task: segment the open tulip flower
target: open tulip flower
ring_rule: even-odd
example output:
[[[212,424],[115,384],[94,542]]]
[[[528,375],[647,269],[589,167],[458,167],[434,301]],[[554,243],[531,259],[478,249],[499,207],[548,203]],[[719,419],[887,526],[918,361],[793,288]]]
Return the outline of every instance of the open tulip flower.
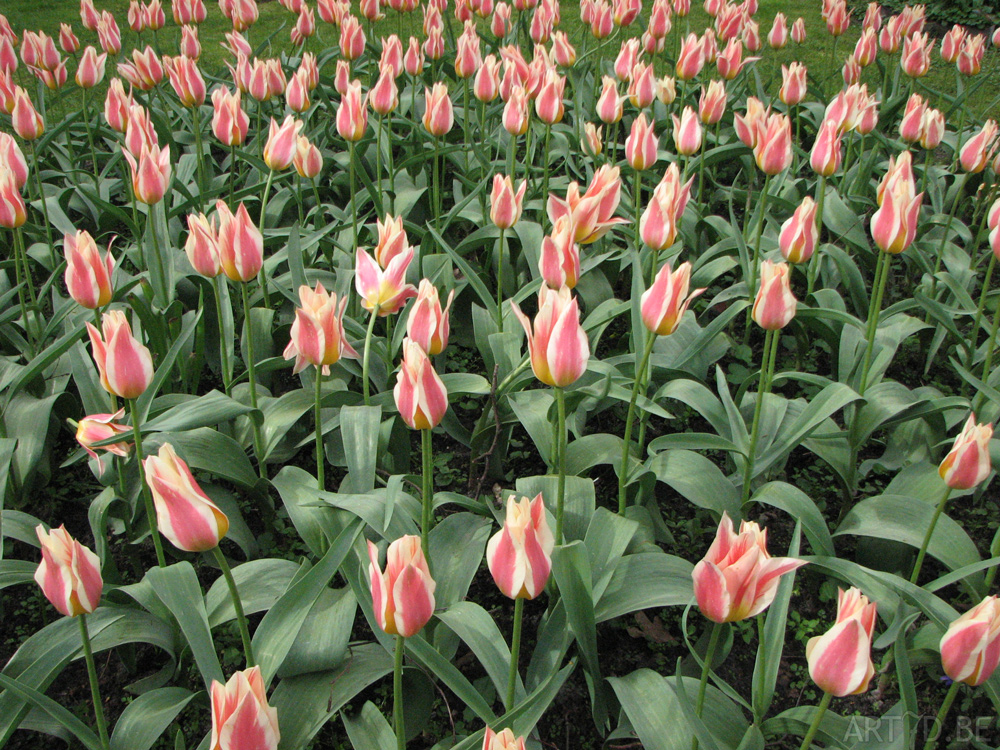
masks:
[[[131,426],[123,425],[114,421],[122,418],[126,411],[122,409],[113,414],[95,414],[82,418],[77,425],[76,438],[78,442],[92,459],[100,459],[95,449],[91,447],[93,443],[117,436],[131,433]],[[123,441],[104,446],[97,449],[123,457],[129,456],[130,445]],[[103,471],[102,465],[99,471]]]
[[[374,259],[365,250],[358,248],[356,255],[355,287],[360,297],[364,308],[383,317],[398,312],[409,299],[417,295],[417,288],[405,281],[407,270],[415,255],[412,247],[407,246],[402,252],[389,260],[384,270],[380,268]]]
[[[442,310],[437,288],[427,279],[422,279],[419,285],[416,299],[410,310],[407,322],[407,337],[417,343],[429,356],[435,356],[441,353],[447,345],[450,331],[450,309],[454,296],[454,288],[449,293],[446,305]]]
[[[283,354],[285,359],[295,359],[293,373],[298,373],[308,365],[322,367],[326,375],[329,371],[329,366],[335,364],[344,356],[357,359],[359,355],[347,341],[343,321],[343,317],[347,302],[346,296],[338,303],[337,294],[328,294],[320,282],[314,289],[304,285],[299,288],[300,305],[295,312],[296,316],[291,329],[290,340]]]
[[[576,241],[581,244],[590,244],[603,236],[617,224],[626,223],[626,219],[613,216],[620,202],[621,188],[620,169],[605,164],[596,171],[586,192],[581,196],[578,183],[572,181],[567,190],[567,195],[565,201],[553,195],[548,196],[547,210],[549,219],[553,224],[563,215],[572,215]]]

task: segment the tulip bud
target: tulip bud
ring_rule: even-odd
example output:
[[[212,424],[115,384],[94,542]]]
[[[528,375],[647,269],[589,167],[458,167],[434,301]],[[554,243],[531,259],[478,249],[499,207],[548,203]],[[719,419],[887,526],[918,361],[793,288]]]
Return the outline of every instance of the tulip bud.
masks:
[[[833,176],[839,168],[842,158],[842,152],[840,132],[837,121],[830,119],[825,119],[821,125],[810,155],[810,164],[816,173],[825,177]]]
[[[689,179],[687,183],[681,184],[679,170],[675,163],[670,165],[663,178],[654,190],[650,201],[640,220],[640,235],[644,243],[654,250],[661,251],[671,247],[675,241],[681,216],[690,197],[690,193],[694,178]]]
[[[993,432],[992,424],[977,424],[974,415],[970,415],[961,432],[956,439],[952,449],[939,466],[939,473],[950,489],[966,490],[976,487],[988,477],[991,471],[991,463],[989,445]]]
[[[612,124],[618,122],[621,118],[623,114],[623,108],[624,98],[618,95],[617,85],[614,79],[605,75],[602,79],[602,91],[597,101],[596,111],[599,118],[606,124]]]
[[[91,613],[98,607],[103,587],[99,558],[89,549],[78,542],[66,530],[64,525],[47,532],[40,523],[35,529],[41,548],[42,560],[35,572],[34,579],[46,597],[61,614],[71,617]]]
[[[951,623],[940,642],[943,670],[955,682],[963,682],[974,687],[981,685],[991,676],[1000,661],[1000,602],[996,596],[988,596],[984,600]]]
[[[443,312],[437,290],[428,279],[422,279],[419,286],[416,299],[407,319],[407,337],[416,343],[430,356],[435,356],[441,353],[447,345],[450,331],[450,306],[454,297],[454,289],[450,292]]]
[[[641,171],[650,167],[657,161],[658,140],[652,125],[646,118],[645,113],[640,113],[633,122],[630,134],[626,139],[625,148],[626,159],[632,168]]]
[[[786,18],[784,13],[779,12],[776,15],[771,29],[768,35],[768,42],[772,49],[781,49],[786,46],[788,39],[788,30]]]
[[[585,194],[580,196],[578,183],[572,181],[567,190],[566,201],[550,194],[547,203],[547,211],[550,221],[554,224],[561,215],[572,215],[572,223],[576,230],[575,239],[580,244],[590,244],[606,234],[614,226],[628,220],[613,216],[620,201],[621,189],[620,168],[604,165],[596,171]]]
[[[87,327],[92,347],[92,353],[99,372],[102,385],[109,393],[127,400],[138,398],[148,388],[153,376],[152,358],[148,349],[135,339],[124,313],[117,309],[104,313],[102,320],[103,338],[97,328],[88,322]]]
[[[642,294],[640,305],[643,323],[648,330],[655,335],[670,335],[677,329],[691,302],[705,290],[699,288],[688,295],[691,266],[690,262],[685,262],[672,272],[669,264],[664,264],[656,275],[653,285]]]
[[[922,148],[929,150],[936,149],[943,139],[946,128],[945,118],[942,112],[936,109],[931,108],[927,108],[922,116],[920,127],[920,143]]]
[[[14,95],[14,105],[11,113],[13,129],[18,136],[27,141],[32,141],[41,136],[44,131],[44,122],[41,116],[34,107],[26,91],[20,87],[16,87]]]
[[[557,73],[554,69],[550,69],[546,75],[540,91],[535,101],[535,111],[541,121],[549,125],[556,124],[562,120],[564,112],[563,95],[567,79]]]
[[[240,750],[251,747],[255,750],[276,750],[280,739],[277,710],[268,704],[265,684],[258,665],[244,671],[235,673],[225,685],[213,680],[211,688],[212,722],[212,733],[209,750]]]
[[[344,356],[357,359],[357,353],[347,341],[343,321],[343,317],[347,302],[346,296],[338,303],[337,294],[328,294],[322,284],[318,284],[314,290],[305,285],[299,286],[300,307],[296,308],[296,316],[290,331],[290,341],[283,353],[284,360],[295,358],[293,374],[297,374],[308,365],[322,367],[324,375],[329,372],[329,366],[335,364]]]
[[[298,135],[302,127],[302,121],[295,119],[292,115],[288,115],[280,127],[272,117],[270,121],[269,136],[263,150],[263,160],[270,169],[276,171],[282,171],[291,165],[295,155]],[[338,127],[341,119],[338,112]],[[360,90],[360,83],[357,88]]]
[[[575,287],[580,275],[580,260],[579,249],[575,241],[575,231],[570,216],[564,214],[555,222],[551,233],[543,238],[539,262],[539,271],[546,285],[554,289],[566,287],[571,289]]]
[[[151,491],[156,511],[158,529],[177,549],[190,552],[203,552],[215,548],[228,531],[229,523],[227,516],[210,500],[195,480],[188,466],[176,453],[169,443],[164,443],[160,448],[158,454],[147,457],[144,462],[146,483]]]
[[[930,68],[931,62],[931,55],[934,43],[928,41],[928,34],[913,34],[905,38],[903,42],[903,50],[900,64],[904,73],[911,78],[917,78],[926,75]]]
[[[130,166],[132,177],[132,184],[136,200],[147,205],[154,205],[163,199],[169,185],[172,172],[169,145],[161,150],[156,144],[150,145],[143,144],[138,160],[126,149],[123,153]]]
[[[405,71],[412,76],[416,76],[421,74],[425,63],[424,56],[417,39],[411,36],[409,39],[408,49],[403,58],[403,63]]]
[[[982,172],[996,147],[996,141],[999,130],[995,120],[987,120],[983,127],[963,144],[960,153],[959,161],[964,171],[971,173],[977,173]]]
[[[678,79],[685,81],[693,79],[700,71],[704,64],[703,45],[696,35],[691,33],[682,41],[676,65],[676,74]]]
[[[440,137],[447,134],[454,125],[454,114],[452,104],[448,94],[447,86],[443,83],[435,83],[433,87],[429,89],[425,88],[425,111],[423,117],[423,124],[428,133],[436,137]]]
[[[900,137],[905,141],[912,143],[919,141],[921,134],[921,126],[926,109],[926,105],[922,97],[918,94],[914,93],[908,98],[903,116],[900,123],[899,130]]]
[[[249,124],[249,118],[241,105],[241,94],[239,90],[231,93],[224,88],[217,88],[212,92],[213,114],[212,126],[214,135],[223,144],[229,146],[241,145],[245,140],[248,132]]]
[[[790,288],[790,267],[784,262],[776,263],[765,260],[761,265],[760,285],[752,309],[752,317],[764,330],[778,330],[786,326],[796,314],[796,300]]]
[[[28,180],[28,168],[24,155],[13,136],[8,133],[0,133],[0,165],[4,165],[12,173],[17,192],[22,190]]]
[[[111,301],[113,295],[112,280],[114,261],[110,251],[102,258],[92,237],[86,230],[79,230],[74,234],[65,234],[64,239],[65,254],[67,263],[65,277],[68,292],[77,303],[88,309],[97,309],[106,305]]]
[[[676,149],[679,154],[690,156],[697,152],[702,147],[702,128],[692,106],[685,106],[681,118],[671,114],[673,125],[673,135]]]
[[[581,146],[588,155],[595,157],[601,154],[603,149],[602,133],[603,128],[595,125],[594,123],[585,123],[584,128],[584,133],[581,140]]]
[[[702,87],[699,102],[699,115],[703,124],[708,125],[713,125],[720,121],[726,109],[726,96],[725,85],[722,81],[714,80],[709,83],[708,88]]]
[[[964,44],[967,33],[966,29],[962,25],[955,24],[944,36],[942,40],[940,53],[942,60],[948,63],[955,63],[958,58],[962,45]]]
[[[26,207],[17,184],[17,179],[13,171],[4,163],[0,161],[0,227],[14,229],[22,227],[26,220]]]
[[[498,174],[494,176],[491,197],[491,205],[490,218],[499,229],[508,229],[514,226],[520,218],[523,206],[523,200],[527,185],[525,181],[521,182],[515,193],[513,183],[510,177]]]
[[[777,175],[789,166],[792,160],[791,129],[790,121],[787,115],[779,114],[772,114],[760,123],[754,154],[758,166],[766,175]]]
[[[838,697],[859,694],[866,691],[874,672],[871,656],[872,637],[876,620],[876,604],[871,602],[857,589],[853,587],[847,591],[838,590],[838,613],[835,625],[823,635],[811,638],[807,643],[806,652],[810,675],[814,682],[824,691]]]
[[[380,627],[388,634],[409,637],[419,632],[430,619],[435,608],[434,593],[437,584],[431,577],[419,537],[406,535],[389,544],[385,573],[378,565],[378,550],[372,542],[368,542],[370,564],[368,569],[375,617]]]
[[[545,589],[551,570],[551,554],[554,548],[554,538],[548,526],[542,494],[538,494],[532,501],[525,497],[516,502],[513,495],[507,501],[505,522],[501,530],[491,537],[487,546],[486,560],[494,580],[502,593],[512,599],[534,599]],[[513,740],[513,733],[508,729],[503,731],[511,734],[507,740]],[[508,750],[512,750],[509,741],[504,745]],[[496,740],[489,750],[495,750]],[[519,749],[523,750],[523,739]]]
[[[263,238],[260,231],[250,218],[245,206],[241,201],[234,216],[224,201],[220,200],[216,203],[219,219],[218,244],[220,263],[226,276],[233,281],[248,282],[257,276],[263,264]]]
[[[384,224],[380,219],[376,219],[378,238],[378,243],[374,250],[375,259],[381,268],[386,268],[395,257],[405,252],[409,248],[407,235],[404,226],[402,216],[393,217],[387,213]]]
[[[107,11],[103,11],[98,22],[97,30],[99,43],[103,51],[109,55],[114,56],[118,55],[121,50],[121,36],[119,28],[112,14]]]
[[[816,215],[817,207],[815,202],[810,196],[806,196],[795,210],[792,216],[782,224],[779,236],[779,248],[784,258],[791,263],[797,264],[807,262],[813,254],[818,242],[818,229],[816,221]]]
[[[807,68],[799,62],[794,62],[788,67],[782,65],[782,85],[779,91],[779,97],[784,104],[791,106],[798,104],[804,99],[807,91]]]
[[[512,300],[511,305],[527,335],[530,358],[534,375],[544,384],[556,387],[565,387],[572,384],[585,372],[590,355],[589,342],[579,322],[579,306],[568,288],[563,287],[556,291],[543,284],[538,294],[538,311],[533,324]]]
[[[171,85],[184,107],[190,108],[200,106],[205,102],[206,94],[206,85],[195,61],[185,55],[164,60]]]

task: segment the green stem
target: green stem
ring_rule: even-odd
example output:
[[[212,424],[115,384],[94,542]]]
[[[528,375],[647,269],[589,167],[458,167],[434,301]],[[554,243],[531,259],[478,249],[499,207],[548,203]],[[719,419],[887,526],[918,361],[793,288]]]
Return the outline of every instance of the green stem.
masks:
[[[954,150],[952,167],[953,171],[958,167],[962,143],[962,136],[964,129],[965,120],[967,112],[967,107],[962,107],[961,109],[958,127],[956,130],[956,145]],[[956,74],[956,80],[958,77]]]
[[[37,302],[34,292],[34,286],[31,277],[24,245],[23,231],[21,227],[14,229],[15,273],[19,303],[28,345],[28,356],[29,360],[34,357],[36,350],[36,344],[40,342],[42,338],[40,330],[37,342],[34,338],[32,321],[36,316],[29,316],[29,309],[25,299],[25,289],[29,290],[30,306],[32,310],[37,311]],[[98,316],[98,331],[101,327]]]
[[[255,666],[255,661],[246,618],[242,602],[229,564],[218,545],[211,549],[214,557],[222,572],[227,584],[234,607],[242,641],[246,662],[246,669]]]
[[[512,637],[511,642],[510,666],[505,705],[505,709],[510,712],[513,708],[515,697],[517,678],[523,615],[524,597],[517,597],[515,602]]]
[[[817,184],[817,196],[816,200],[817,208],[816,212],[817,236],[817,251],[821,243],[821,238],[823,226],[822,217],[825,199],[825,189],[826,177],[820,174]],[[816,278],[818,271],[818,254],[814,252],[814,257],[809,265],[807,273],[807,297],[811,296],[814,290]]]
[[[505,251],[505,230],[500,228],[498,259],[497,288],[497,325],[499,333],[503,333],[503,312],[502,308],[503,290],[503,267]]]
[[[933,149],[927,149],[925,152],[925,156],[919,193],[925,194],[931,163],[933,153]]]
[[[909,579],[911,583],[916,584],[927,552],[928,547],[937,523],[946,505],[952,491],[950,487],[946,487],[946,489],[936,508],[927,531],[925,535],[916,559],[913,570]]]
[[[959,203],[964,192],[965,182],[956,187],[956,193],[944,232],[939,245],[935,260],[935,264],[931,281],[930,297],[933,298],[936,290],[937,273],[940,271],[944,249],[953,222],[957,213]]]
[[[262,237],[264,232],[267,204],[274,176],[274,170],[270,169],[262,197],[259,223],[259,227]],[[264,303],[265,307],[270,308],[270,301],[265,266],[262,264],[259,274],[259,281],[263,295]]]
[[[765,336],[761,373],[757,394],[751,430],[749,447],[744,470],[742,503],[745,504],[749,499],[757,444],[759,437],[759,429],[764,399],[770,388],[770,383],[776,358],[778,338],[778,330],[768,330]]]
[[[394,664],[393,697],[394,727],[397,743],[397,750],[405,750],[405,722],[402,695],[402,673],[405,638],[401,635],[397,635],[395,645]]]
[[[147,226],[152,237],[153,241],[153,252],[160,280],[163,305],[165,310],[169,302],[169,289],[162,254],[155,222],[155,212],[157,204],[148,206],[147,221]]]
[[[325,491],[325,466],[321,411],[323,367],[318,365],[315,369],[315,402],[314,407],[315,441],[317,479],[317,487],[319,491]]]
[[[108,750],[110,746],[107,726],[103,708],[97,672],[87,626],[86,614],[82,613],[77,618],[79,622],[82,644],[87,667],[92,700],[94,707],[96,721],[102,748]]]
[[[879,322],[881,307],[892,258],[887,254],[880,251],[876,267],[876,277],[874,281],[875,294],[871,301],[870,305],[866,337],[867,343],[862,368],[861,379],[858,391],[859,395],[864,396],[867,386],[874,344]]]
[[[381,142],[384,127],[383,124],[384,117],[380,114],[377,121],[377,127],[375,131],[376,161],[375,182],[379,193],[380,205],[382,204],[382,198],[381,163],[382,159]]]
[[[971,337],[970,345],[965,365],[967,369],[971,369],[978,343],[979,333],[985,308],[986,301],[990,288],[992,276],[996,263],[996,256],[991,252],[974,320],[974,324],[971,330]]]
[[[769,188],[772,176],[767,173],[765,180],[760,199],[760,212],[755,233],[753,248],[753,255],[751,261],[749,290],[751,295],[754,293],[760,262],[760,245],[766,212],[766,206]]]
[[[634,219],[634,244],[637,254],[641,252],[642,242],[640,228],[642,208],[642,172],[634,169],[633,197]],[[654,260],[653,274],[656,274],[655,264]]]
[[[440,176],[439,149],[439,139],[435,135],[434,140],[433,169],[432,180],[433,178],[432,195],[434,203],[433,212],[434,223],[435,227],[440,228],[441,199],[440,190]]]
[[[710,636],[710,638],[702,668],[696,702],[696,716],[700,718],[702,715],[706,696],[708,679],[715,654],[723,627],[722,623],[713,622],[713,627]],[[692,750],[697,750],[699,743],[696,733],[692,738]]]
[[[220,355],[222,370],[222,376],[225,394],[229,396],[231,392],[231,373],[228,352],[228,348],[225,333],[221,289],[221,276],[217,275],[213,280],[214,293],[220,340]]]
[[[928,738],[924,746],[924,750],[932,750],[936,747],[943,732],[943,727],[945,719],[958,693],[962,683],[957,681],[953,681],[950,686],[935,718],[930,730]]]
[[[95,145],[90,119],[90,114],[87,88],[82,88],[82,110],[94,172],[95,188],[99,188],[100,177]]]
[[[469,133],[469,128],[471,119],[469,115],[470,111],[469,102],[469,94],[470,90],[468,77],[463,77],[463,131],[464,143],[471,144]],[[469,151],[472,149],[464,149],[465,161],[465,172],[469,173]]]
[[[57,259],[55,253],[52,235],[52,230],[40,172],[40,166],[34,140],[28,142],[30,149],[32,164],[32,171],[35,177],[39,200],[41,204],[42,211],[51,263],[54,269],[57,265]]]
[[[656,339],[656,333],[649,332],[640,365],[636,370],[626,419],[621,463],[619,473],[618,499],[619,503],[618,510],[619,515],[624,515],[627,499],[628,460],[632,428],[634,422],[635,410],[640,384],[644,379],[645,373]]]
[[[992,586],[999,568],[995,565],[990,567],[986,574],[983,590],[988,592],[992,590]],[[1000,529],[998,529],[991,543],[989,554],[990,559],[1000,556]]]
[[[198,179],[199,195],[205,191],[205,174],[203,153],[202,130],[199,105],[195,104],[191,110],[192,112],[193,128],[195,136],[196,160]]]
[[[547,122],[545,126],[544,147],[541,157],[542,161],[543,175],[543,186],[541,196],[540,219],[540,223],[544,227],[547,217],[546,207],[549,190],[550,173],[549,152],[551,125]]]
[[[390,112],[389,119],[389,124],[387,132],[387,160],[389,180],[389,213],[394,214],[395,186],[395,178],[392,131],[392,115]]]
[[[995,349],[998,331],[1000,328],[1000,297],[998,297],[997,308],[993,320],[990,335],[987,344],[987,348],[983,366],[981,380],[986,383],[991,371],[992,361]],[[983,399],[983,394],[979,393],[977,397],[977,403]]]
[[[22,227],[19,227],[14,230],[16,244],[19,250],[24,273],[26,286],[28,293],[28,299],[30,304],[33,308],[37,308],[38,304],[33,280],[28,262],[28,257],[26,251],[26,246]]]
[[[241,283],[241,292],[246,330],[248,379],[251,405],[253,409],[258,410],[258,403],[256,385],[256,367],[254,351],[251,310],[247,283]],[[260,429],[256,420],[251,420],[255,454],[258,464],[258,471],[261,479],[267,479]]]
[[[141,430],[138,421],[138,416],[134,399],[126,399],[133,430],[133,436],[141,490],[148,521],[156,555],[158,566],[162,568],[166,566],[162,543],[159,534],[155,509],[150,489],[146,481]]]
[[[375,322],[378,316],[379,308],[377,305],[372,312],[366,334],[365,343],[362,361],[363,369],[362,373],[364,404],[370,406],[369,369],[369,362],[372,339]]]
[[[813,740],[818,732],[822,720],[832,699],[832,693],[825,692],[819,705],[816,709],[813,720],[806,734],[800,747],[800,750],[809,750]]]
[[[234,143],[230,147],[230,164],[228,184],[229,190],[229,205],[232,206],[234,202],[234,186],[236,171],[236,147]]]
[[[558,442],[557,452],[558,470],[556,521],[556,531],[555,540],[557,545],[561,545],[563,541],[563,528],[565,485],[565,458],[567,438],[566,433],[566,414],[564,390],[560,387],[555,387],[558,418],[557,424]]]
[[[318,190],[317,184],[315,178],[310,178],[310,181],[314,199],[316,206],[317,218],[317,222],[319,221],[320,213],[322,206],[320,196]]]
[[[421,430],[422,468],[422,509],[421,532],[421,543],[425,556],[429,557],[429,533],[433,523],[433,467],[432,444],[432,428]]]

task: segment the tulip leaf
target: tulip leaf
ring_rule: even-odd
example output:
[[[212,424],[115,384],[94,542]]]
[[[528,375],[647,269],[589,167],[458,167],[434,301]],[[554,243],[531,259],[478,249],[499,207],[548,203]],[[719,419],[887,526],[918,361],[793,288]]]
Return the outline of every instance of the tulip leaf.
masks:
[[[713,511],[719,515],[726,511],[733,519],[741,518],[740,493],[736,486],[711,460],[693,451],[681,450],[669,450],[651,457],[646,463],[646,468],[654,474],[658,480],[672,488],[683,497],[696,505]]]
[[[340,421],[347,464],[348,474],[341,483],[340,492],[358,494],[370,493],[374,488],[381,411],[381,406],[343,406],[340,410]]]
[[[815,717],[817,706],[797,706],[765,721],[761,727],[766,736],[804,736]],[[850,742],[850,738],[860,739],[861,730],[847,718],[838,715],[828,709],[822,718],[815,740],[823,743],[825,747],[835,747],[844,749],[857,747],[855,742]],[[904,739],[900,731],[898,737]],[[901,730],[902,726],[901,721],[898,725]]]
[[[9,693],[14,695],[44,712],[69,731],[86,747],[90,750],[101,750],[101,742],[95,734],[78,718],[51,698],[4,674],[0,673],[0,685]]]
[[[546,389],[523,391],[509,396],[509,404],[521,425],[531,438],[543,461],[551,466],[555,453],[552,424],[548,417],[549,410],[554,401],[553,395]]]
[[[467,601],[458,601],[445,611],[438,613],[437,617],[467,644],[486,671],[498,695],[502,696],[506,694],[511,656],[504,637],[493,618],[480,605]],[[523,699],[524,689],[519,676],[516,696]]]
[[[327,533],[332,525],[332,518],[336,515],[336,511],[323,505],[317,498],[316,480],[311,474],[296,466],[284,466],[271,481],[281,498],[283,505],[299,536],[313,554],[320,557],[326,554],[331,541]]]
[[[382,714],[371,701],[366,701],[359,712],[355,716],[343,711],[341,716],[353,750],[393,750],[397,749],[396,738],[393,728]]]
[[[603,622],[634,611],[660,607],[688,605],[694,598],[692,576],[693,564],[679,557],[656,552],[627,555],[619,559],[605,591],[595,607],[596,622]]]
[[[483,276],[471,267],[466,259],[450,246],[432,226],[428,225],[427,230],[435,242],[437,246],[450,256],[455,264],[475,291],[480,301],[488,312],[491,318],[496,319],[497,307],[493,292],[489,290],[483,280]]]
[[[154,433],[144,440],[144,449],[148,455],[157,451],[160,445],[170,443],[193,470],[202,470],[249,488],[255,487],[259,479],[243,449],[230,437],[209,427],[201,427],[188,431]]]
[[[607,588],[619,562],[639,527],[636,522],[618,515],[603,507],[597,509],[591,520],[584,542],[588,552],[593,582],[593,598],[595,602],[600,600]]]
[[[213,427],[242,415],[253,413],[252,407],[240,403],[218,391],[213,390],[199,397],[183,395],[162,397],[161,401],[174,401],[175,405],[141,425],[143,431],[178,432],[204,427]]]
[[[189,340],[194,333],[201,318],[202,310],[185,313],[182,319],[181,331],[174,340],[168,351],[161,361],[156,364],[152,380],[148,387],[138,398],[135,403],[140,425],[145,423],[149,415],[153,401],[164,384],[168,381],[175,363],[180,353],[187,345]]]
[[[762,503],[781,509],[802,524],[802,529],[815,553],[833,557],[835,553],[833,541],[825,520],[812,498],[794,486],[783,482],[771,482],[757,489],[750,502]],[[789,555],[794,555],[790,550]]]
[[[115,725],[111,740],[111,750],[149,750],[177,716],[198,694],[179,687],[164,687],[141,695],[127,705]]]
[[[496,724],[496,718],[489,704],[472,684],[452,663],[425,640],[419,637],[413,637],[406,640],[406,653],[439,679],[484,722],[492,726]]]
[[[170,611],[178,623],[206,685],[210,689],[212,681],[225,681],[212,638],[200,585],[195,569],[189,562],[182,562],[163,568],[153,568],[145,574],[157,596]]]
[[[0,590],[15,585],[31,583],[38,566],[35,562],[13,559],[8,559],[4,560],[0,560]]]
[[[429,538],[431,573],[437,584],[435,598],[437,607],[448,607],[464,598],[483,558],[486,544],[492,530],[490,520],[472,513],[462,512],[448,515],[430,531]]]
[[[268,559],[249,561],[231,569],[245,614],[252,614],[270,609],[286,590],[300,569],[297,564],[288,560]],[[205,597],[206,609],[210,626],[214,628],[221,624],[235,619],[235,611],[229,589],[224,577],[220,575],[212,585]]]

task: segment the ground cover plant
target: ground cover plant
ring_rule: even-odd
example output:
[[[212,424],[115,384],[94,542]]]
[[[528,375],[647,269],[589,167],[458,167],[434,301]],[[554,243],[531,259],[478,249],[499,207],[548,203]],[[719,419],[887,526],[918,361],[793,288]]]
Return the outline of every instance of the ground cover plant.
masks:
[[[995,747],[1000,737],[1000,602],[994,594],[1000,538],[992,465],[1000,381],[993,368],[1000,316],[994,279],[1000,243],[997,34],[983,4],[966,9],[971,26],[935,27],[923,6],[684,1],[390,2],[187,0],[97,4],[9,4],[0,21],[0,355],[0,606],[0,746],[114,748],[406,748],[642,747],[656,749]]]

